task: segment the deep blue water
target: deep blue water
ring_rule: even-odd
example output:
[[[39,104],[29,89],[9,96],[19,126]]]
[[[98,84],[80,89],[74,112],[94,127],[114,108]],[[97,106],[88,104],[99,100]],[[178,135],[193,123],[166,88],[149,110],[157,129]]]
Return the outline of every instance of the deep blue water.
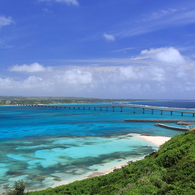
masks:
[[[110,108],[107,112],[105,109],[88,110],[78,109],[18,106],[0,106],[0,142],[2,150],[0,152],[0,182],[1,180],[0,192],[3,192],[5,186],[10,186],[14,181],[22,179],[25,181],[28,189],[36,189],[45,188],[49,186],[58,185],[61,181],[62,185],[66,181],[73,181],[88,175],[94,171],[101,172],[121,162],[140,158],[156,149],[156,147],[145,141],[141,141],[133,136],[134,133],[167,136],[171,137],[182,132],[154,126],[154,123],[150,122],[145,123],[141,122],[124,122],[125,119],[171,119],[195,121],[195,117],[185,112],[184,116],[176,112],[172,115],[168,112],[164,111],[162,116],[157,109],[152,115],[151,110],[146,109],[144,115],[141,108],[137,109],[135,114],[132,108],[123,108],[123,112],[120,112],[120,108],[116,108],[114,112]],[[195,109],[195,101],[161,101],[129,102],[125,104],[138,104],[167,107],[188,108]],[[113,104],[89,104],[93,107],[111,105]],[[174,126],[177,124],[169,124]]]

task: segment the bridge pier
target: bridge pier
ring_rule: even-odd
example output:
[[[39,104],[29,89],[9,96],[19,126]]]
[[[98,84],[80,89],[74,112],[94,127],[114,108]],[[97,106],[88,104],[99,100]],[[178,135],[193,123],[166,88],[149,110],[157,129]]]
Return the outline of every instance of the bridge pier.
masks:
[[[163,114],[164,110],[166,115],[167,114],[170,112],[170,115],[174,115],[174,112],[179,113],[177,114],[183,116],[186,114],[184,113],[192,114],[193,117],[195,117],[195,112],[186,110],[188,111],[180,110],[182,111],[176,110],[172,110],[168,108],[169,109],[158,108],[152,107],[138,106],[136,107],[116,105],[105,106],[99,105],[101,106],[85,106],[87,107],[80,105],[82,106],[69,105],[65,106],[57,105],[47,105],[29,104],[21,104],[21,106],[36,107],[54,108],[75,109],[82,110],[93,110],[107,111],[111,111],[116,112],[114,111],[123,112],[123,106],[125,109],[129,108],[130,110],[133,109],[133,113],[136,113],[137,110],[135,109],[141,109],[141,113],[143,113],[144,114],[146,109],[151,110],[151,114],[154,114],[155,112],[155,110],[159,110],[160,113],[159,114],[163,115],[164,113]]]

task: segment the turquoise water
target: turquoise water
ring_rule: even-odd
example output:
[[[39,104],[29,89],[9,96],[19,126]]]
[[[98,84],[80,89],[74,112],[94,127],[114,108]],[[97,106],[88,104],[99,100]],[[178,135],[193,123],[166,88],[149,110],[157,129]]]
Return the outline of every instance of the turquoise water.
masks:
[[[158,110],[151,114],[151,110],[146,109],[144,115],[141,109],[137,109],[135,114],[132,108],[123,108],[123,113],[116,109],[115,112],[103,110],[91,110],[38,107],[14,106],[0,106],[0,138],[1,149],[0,154],[1,158],[0,163],[0,182],[1,180],[0,192],[4,192],[7,187],[12,186],[14,182],[21,179],[25,181],[28,190],[35,190],[63,184],[80,179],[86,178],[95,173],[100,174],[116,166],[121,165],[128,161],[142,158],[147,154],[158,148],[154,145],[135,136],[142,133],[154,135],[169,136],[171,137],[182,132],[154,126],[154,123],[149,122],[145,123],[141,122],[124,122],[125,119],[133,118],[160,119],[168,119],[187,120],[194,121],[195,119],[191,114],[185,114],[182,117],[178,112],[170,116],[170,112],[163,112],[162,116]],[[92,106],[106,106],[106,104],[89,104]]]

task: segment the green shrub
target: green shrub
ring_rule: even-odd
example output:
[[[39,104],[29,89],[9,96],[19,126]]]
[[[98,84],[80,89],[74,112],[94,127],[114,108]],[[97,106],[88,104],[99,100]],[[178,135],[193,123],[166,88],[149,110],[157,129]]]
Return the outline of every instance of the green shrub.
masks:
[[[12,190],[8,189],[6,193],[6,195],[23,195],[24,194],[25,186],[24,182],[21,180],[17,181],[15,181],[14,188],[14,190]]]

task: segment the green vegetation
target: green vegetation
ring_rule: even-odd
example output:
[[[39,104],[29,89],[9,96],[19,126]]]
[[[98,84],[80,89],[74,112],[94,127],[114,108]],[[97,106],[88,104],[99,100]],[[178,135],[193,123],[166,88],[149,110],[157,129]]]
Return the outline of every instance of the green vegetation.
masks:
[[[116,170],[109,174],[105,175],[74,182],[70,184],[53,188],[49,188],[43,191],[29,192],[28,195],[59,195],[63,194],[76,195],[96,195],[94,194],[103,195],[138,195],[142,194],[147,195],[153,195],[151,194],[162,195],[164,194],[169,195],[190,195],[195,194],[195,131],[189,131],[182,134],[178,135],[173,138],[169,141],[160,147],[160,149],[156,152],[154,152],[145,157],[145,159],[135,162],[129,162],[129,165]]]
[[[128,99],[105,99],[91,98],[73,97],[34,97],[16,96],[0,96],[0,105],[8,105],[27,104],[56,104],[75,103],[98,103],[102,102],[123,101],[134,101],[136,100]],[[139,101],[140,100],[137,100],[135,101]],[[145,101],[143,100],[142,100],[141,101]]]
[[[25,184],[24,184],[23,180],[18,180],[20,181],[16,181],[14,185],[14,190],[9,190],[11,189],[7,190],[6,195],[23,195],[24,193],[25,188]]]

